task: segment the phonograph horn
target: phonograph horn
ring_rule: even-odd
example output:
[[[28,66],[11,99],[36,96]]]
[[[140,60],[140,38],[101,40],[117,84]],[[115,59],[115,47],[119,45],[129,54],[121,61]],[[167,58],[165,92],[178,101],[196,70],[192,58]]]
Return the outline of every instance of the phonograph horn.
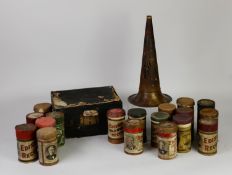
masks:
[[[145,30],[144,45],[142,63],[140,79],[139,93],[132,95],[128,97],[128,101],[133,104],[137,106],[146,107],[155,107],[162,103],[169,102],[173,99],[170,96],[166,94],[162,94],[160,87],[157,59],[156,54],[155,44],[153,30],[152,21],[152,17],[147,15],[146,28]]]

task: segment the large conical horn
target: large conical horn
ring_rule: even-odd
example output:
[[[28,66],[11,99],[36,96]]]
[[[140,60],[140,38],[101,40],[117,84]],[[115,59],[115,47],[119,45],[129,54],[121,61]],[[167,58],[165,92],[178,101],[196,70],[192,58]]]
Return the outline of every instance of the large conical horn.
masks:
[[[153,30],[152,22],[152,18],[151,16],[147,16],[146,27],[145,32],[144,45],[142,63],[141,73],[140,77],[140,81],[139,92],[136,94],[132,95],[128,97],[129,102],[137,106],[146,107],[155,107],[162,103],[169,102],[173,99],[170,96],[166,94],[162,94],[160,87],[157,59],[156,54],[155,44]]]

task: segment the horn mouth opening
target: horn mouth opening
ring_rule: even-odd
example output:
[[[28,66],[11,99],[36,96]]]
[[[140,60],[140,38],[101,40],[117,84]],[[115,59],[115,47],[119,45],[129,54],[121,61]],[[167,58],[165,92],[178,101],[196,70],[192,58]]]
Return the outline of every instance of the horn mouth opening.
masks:
[[[140,93],[134,94],[128,97],[128,100],[131,104],[142,107],[157,107],[159,104],[164,103],[168,103],[172,101],[172,97],[167,94],[157,94],[153,92],[151,93]]]

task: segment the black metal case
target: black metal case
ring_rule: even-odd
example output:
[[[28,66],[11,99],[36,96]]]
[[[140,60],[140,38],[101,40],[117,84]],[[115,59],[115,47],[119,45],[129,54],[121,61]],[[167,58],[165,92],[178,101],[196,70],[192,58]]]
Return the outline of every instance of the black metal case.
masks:
[[[117,108],[122,108],[122,102],[120,98],[117,94],[112,86],[106,86],[104,87],[100,87],[81,89],[74,90],[54,91],[51,92],[51,96],[52,106],[54,111],[60,111],[64,112],[65,124],[65,136],[68,138],[89,136],[107,134],[107,118],[106,113],[108,109]],[[98,116],[85,116],[84,113],[89,111],[93,111],[97,112]]]

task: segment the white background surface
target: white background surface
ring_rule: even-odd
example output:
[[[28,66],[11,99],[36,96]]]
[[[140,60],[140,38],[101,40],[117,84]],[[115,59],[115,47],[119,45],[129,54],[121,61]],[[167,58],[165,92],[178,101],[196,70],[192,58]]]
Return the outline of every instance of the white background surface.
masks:
[[[1,109],[0,136],[1,140],[0,149],[0,163],[1,171],[4,175],[11,174],[71,174],[168,174],[172,173],[177,174],[230,174],[230,170],[232,154],[231,127],[232,120],[231,116],[232,62],[232,32],[232,0],[145,0],[141,1],[131,0],[98,0],[94,1],[86,0],[0,0],[0,103]],[[14,125],[25,122],[25,115],[31,111],[34,104],[45,101],[50,101],[50,90],[56,90],[73,89],[98,86],[113,85],[124,102],[124,109],[132,107],[127,101],[127,96],[138,91],[146,15],[152,15],[158,60],[161,87],[163,92],[172,96],[174,101],[181,96],[188,96],[194,98],[196,102],[201,98],[210,98],[216,101],[216,106],[220,113],[218,154],[210,157],[200,155],[194,148],[189,154],[178,154],[176,159],[168,161],[158,159],[156,150],[152,149],[147,145],[143,154],[138,156],[130,156],[123,153],[123,145],[112,145],[107,142],[107,136],[88,137],[79,139],[67,139],[64,147],[59,150],[60,162],[56,166],[44,167],[37,162],[28,164],[18,163]],[[151,107],[148,111],[148,127],[150,127],[150,114],[158,109]]]

